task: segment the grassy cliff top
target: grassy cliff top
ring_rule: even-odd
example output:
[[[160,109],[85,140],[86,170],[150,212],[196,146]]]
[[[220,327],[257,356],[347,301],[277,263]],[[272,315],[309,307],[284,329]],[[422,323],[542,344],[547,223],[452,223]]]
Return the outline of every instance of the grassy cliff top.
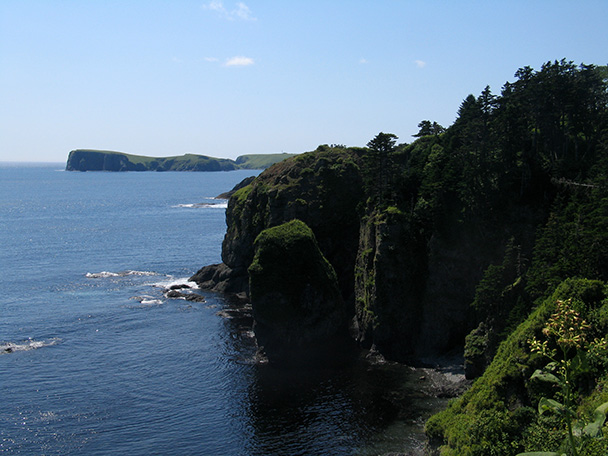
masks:
[[[291,157],[298,154],[280,153],[282,154],[250,154],[244,155],[237,157],[236,162],[241,169],[265,169],[276,163],[280,162],[287,158]]]
[[[256,154],[240,156],[235,160],[211,157],[203,155],[189,154],[178,156],[154,157],[130,154],[116,151],[85,149],[78,149],[70,152],[66,166],[66,170],[83,171],[210,171],[223,171],[241,169],[264,169],[282,160],[294,154]]]

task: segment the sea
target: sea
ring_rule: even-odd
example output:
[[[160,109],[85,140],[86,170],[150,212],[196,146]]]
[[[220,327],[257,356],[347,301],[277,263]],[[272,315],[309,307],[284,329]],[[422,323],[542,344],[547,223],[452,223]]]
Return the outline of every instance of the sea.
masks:
[[[422,454],[424,420],[446,402],[425,392],[420,370],[393,363],[362,361],[334,368],[277,367],[259,361],[251,325],[226,297],[200,290],[187,279],[202,266],[220,262],[227,201],[214,198],[259,171],[201,172],[66,172],[62,163],[0,163],[0,454],[15,455],[378,455],[392,453]],[[203,295],[204,301],[165,297],[167,288],[177,284],[185,294]]]

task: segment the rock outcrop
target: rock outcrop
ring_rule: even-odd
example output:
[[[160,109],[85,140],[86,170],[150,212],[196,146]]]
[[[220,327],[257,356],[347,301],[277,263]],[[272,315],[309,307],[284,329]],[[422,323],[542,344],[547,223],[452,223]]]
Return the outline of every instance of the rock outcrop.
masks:
[[[227,231],[222,247],[222,264],[204,267],[191,278],[204,288],[230,293],[248,292],[249,275],[247,271],[253,260],[255,239],[263,230],[296,219],[303,221],[314,233],[321,251],[336,271],[344,300],[352,310],[354,299],[354,267],[358,250],[359,224],[358,206],[364,198],[363,184],[358,163],[358,150],[341,149],[332,151],[303,154],[276,164],[259,175],[253,183],[235,192],[230,199],[226,213]]]
[[[392,359],[405,359],[413,354],[420,336],[420,325],[423,308],[423,301],[427,274],[427,256],[425,239],[415,235],[403,213],[396,209],[389,212],[372,210],[368,216],[362,219],[356,273],[356,338],[365,346],[373,346],[386,357]]]
[[[258,344],[271,361],[285,363],[294,358],[294,352],[299,363],[305,357],[316,359],[322,354],[328,353],[338,343],[343,345],[348,338],[346,310],[338,285],[336,273],[331,265],[322,254],[312,230],[300,220],[293,221],[262,231],[255,241],[253,262],[249,268],[251,300],[254,320],[254,330]]]
[[[441,214],[448,222],[442,230],[436,229],[430,219],[433,215],[421,205],[400,196],[390,205],[370,199],[365,149],[321,148],[316,151],[288,159],[264,171],[250,184],[236,191],[230,198],[226,215],[227,230],[222,247],[222,264],[203,267],[193,278],[203,288],[221,292],[238,294],[246,299],[250,297],[249,283],[256,251],[255,240],[263,231],[298,218],[311,229],[321,252],[335,271],[347,318],[351,321],[351,336],[364,347],[373,347],[388,359],[406,361],[415,358],[438,356],[464,343],[465,336],[473,327],[470,307],[477,284],[485,268],[500,257],[508,231],[498,226],[481,230],[476,220],[453,223],[449,221],[450,214]],[[289,275],[296,265],[282,261]],[[282,328],[281,337],[288,338],[287,330]],[[298,340],[312,340],[302,335],[297,335]],[[272,293],[268,291],[266,301],[271,300]]]

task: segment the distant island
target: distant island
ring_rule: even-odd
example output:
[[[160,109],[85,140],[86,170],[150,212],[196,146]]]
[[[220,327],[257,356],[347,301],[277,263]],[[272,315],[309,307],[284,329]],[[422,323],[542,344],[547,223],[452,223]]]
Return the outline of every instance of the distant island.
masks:
[[[240,156],[235,160],[218,158],[201,155],[187,154],[181,156],[161,157],[152,157],[136,155],[113,151],[78,149],[70,152],[67,160],[66,171],[196,171],[226,171],[242,169],[265,169],[295,154],[282,153],[278,154],[253,154]]]

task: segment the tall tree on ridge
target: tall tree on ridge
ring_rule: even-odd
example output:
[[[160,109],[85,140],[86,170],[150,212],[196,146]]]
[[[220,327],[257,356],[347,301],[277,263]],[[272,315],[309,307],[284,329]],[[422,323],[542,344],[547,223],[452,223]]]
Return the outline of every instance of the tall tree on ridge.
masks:
[[[372,195],[377,198],[379,203],[383,202],[391,186],[391,177],[393,173],[392,167],[393,165],[393,156],[397,136],[391,133],[385,133],[381,132],[366,144],[369,149],[367,156],[368,180],[367,184]]]

